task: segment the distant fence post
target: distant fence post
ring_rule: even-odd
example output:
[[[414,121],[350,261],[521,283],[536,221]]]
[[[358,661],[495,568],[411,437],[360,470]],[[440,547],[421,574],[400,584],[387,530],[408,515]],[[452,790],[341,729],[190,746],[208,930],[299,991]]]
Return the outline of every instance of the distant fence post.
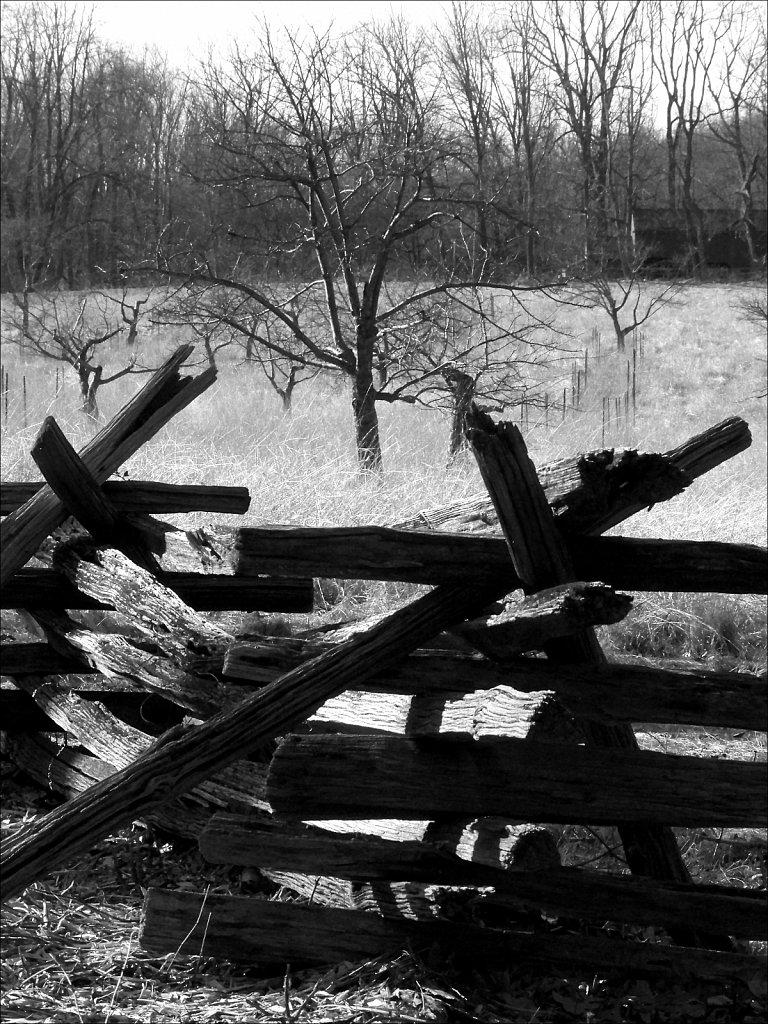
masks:
[[[26,376],[24,373],[23,378],[23,424],[25,429],[28,425],[27,393],[27,387]]]

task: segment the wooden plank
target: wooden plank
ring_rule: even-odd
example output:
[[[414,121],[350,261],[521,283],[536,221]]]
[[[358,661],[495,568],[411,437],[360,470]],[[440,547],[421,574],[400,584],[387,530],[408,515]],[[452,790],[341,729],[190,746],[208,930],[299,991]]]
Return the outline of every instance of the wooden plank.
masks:
[[[353,680],[361,680],[400,661],[411,650],[445,628],[480,611],[503,594],[498,588],[473,588],[466,585],[435,590],[389,616],[377,626],[290,673],[179,738],[173,731],[133,764],[35,823],[34,835],[4,842],[2,852],[5,899],[21,891],[45,870],[49,870],[86,849],[95,840],[126,822],[189,790],[200,781],[307,718],[326,700],[345,690]]]
[[[59,727],[75,738],[80,745],[112,766],[114,770],[128,767],[152,746],[154,739],[143,730],[124,722],[118,718],[101,702],[85,699],[78,694],[61,686],[57,681],[29,680],[21,680],[19,685]],[[193,798],[209,804],[211,808],[230,807],[268,809],[264,796],[266,775],[265,767],[244,760],[229,765],[197,785],[190,793]]]
[[[83,462],[99,483],[103,482],[180,411],[211,385],[217,379],[215,370],[209,369],[195,377],[180,377],[179,369],[193,349],[190,344],[179,348],[151,378],[130,402],[79,452]],[[5,517],[0,524],[0,545],[4,554],[0,570],[0,587],[4,586],[35,553],[45,539],[66,517],[66,509],[47,484],[39,490],[27,503]]]
[[[682,670],[663,670],[638,665],[566,666],[553,667],[541,659],[515,659],[503,667],[464,655],[420,653],[407,658],[398,669],[376,674],[367,681],[353,681],[352,691],[401,694],[397,707],[387,711],[412,725],[436,716],[437,721],[454,719],[454,710],[444,702],[462,700],[458,691],[475,695],[466,707],[482,708],[481,718],[489,732],[498,732],[521,701],[514,693],[553,693],[573,714],[607,722],[637,722],[762,730],[768,729],[768,693],[763,679],[743,674]],[[111,677],[97,676],[98,668],[63,655],[42,642],[6,644],[3,648],[3,670],[7,676],[77,673],[76,689],[92,691],[92,698],[109,703],[116,688],[137,690],[135,696],[126,695],[119,707],[136,717],[148,695],[144,684],[118,672],[118,663],[109,659],[111,648],[84,641],[83,649],[98,663],[110,669]],[[228,649],[224,665],[224,676],[262,685],[331,648],[327,645],[282,638],[267,638],[258,642],[235,642]],[[3,691],[0,695],[0,708],[6,728],[22,729],[25,703]],[[319,714],[331,720],[353,721],[357,713],[353,694],[337,698]],[[483,691],[494,690],[492,699],[483,700]],[[120,663],[127,673],[132,671],[132,663]],[[210,663],[209,671],[221,671],[221,666]]]
[[[114,773],[114,767],[103,760],[92,756],[72,747],[60,746],[38,734],[33,736],[20,736],[12,738],[14,762],[30,776],[43,790],[56,792],[71,801],[100,781],[107,779]],[[190,803],[183,806],[177,801],[166,803],[157,814],[145,814],[145,820],[174,834],[192,839],[197,839],[210,816],[209,812]],[[30,827],[34,829],[34,821]]]
[[[128,558],[154,573],[159,572],[159,567],[151,551],[151,542],[132,524],[126,521],[102,493],[99,484],[71,446],[53,417],[48,416],[45,420],[32,449],[32,456],[49,485],[67,509],[93,537],[97,542],[108,543],[122,551]]]
[[[270,573],[279,575],[411,582],[431,585],[462,581],[483,583],[504,578],[510,591],[522,585],[512,566],[504,539],[498,537],[395,529],[387,527],[354,527],[314,528],[287,526],[242,527],[236,530],[234,568],[242,576]],[[574,579],[599,580],[618,588],[641,591],[768,593],[768,550],[755,546],[714,542],[568,537],[565,542],[574,566]]]
[[[395,670],[376,674],[358,688],[369,691],[440,697],[457,690],[469,692],[510,686],[520,691],[552,691],[575,714],[607,722],[645,722],[767,730],[768,726],[768,692],[764,680],[746,674],[658,668],[636,664],[570,665],[553,666],[543,659],[512,658],[502,665],[461,654],[417,652],[404,660]],[[226,677],[264,684],[328,648],[320,642],[288,638],[264,638],[257,641],[236,641],[227,650],[223,670]]]
[[[97,701],[112,714],[125,722],[155,737],[183,720],[183,712],[178,706],[156,695],[108,688],[104,684],[110,682],[101,676],[102,690],[86,689],[75,689],[78,695],[88,701]],[[4,679],[0,685],[0,719],[3,731],[9,733],[51,732],[66,731],[64,727],[53,722],[38,706],[31,694]],[[60,677],[55,681],[63,688],[69,687],[69,679]],[[92,685],[98,685],[94,675]]]
[[[694,920],[711,931],[723,928],[739,938],[768,939],[767,893],[733,887],[658,882],[630,875],[615,876],[582,869],[557,867],[534,871],[505,871],[461,860],[446,849],[426,842],[399,842],[372,836],[328,834],[305,826],[250,815],[220,814],[212,816],[198,842],[206,861],[275,869],[284,872],[322,875],[357,882],[406,881],[483,888],[482,902],[476,907],[482,917],[482,906],[543,910],[549,915],[600,921],[611,920],[643,925],[680,926]],[[393,898],[378,903],[383,908],[396,902],[397,888],[374,886],[369,902],[388,892]],[[367,899],[365,887],[353,886],[351,892],[358,908]],[[317,889],[313,898],[319,902]]]
[[[187,513],[197,511],[241,515],[247,513],[250,503],[249,488],[208,485],[169,484],[151,481],[129,480],[106,480],[101,487],[102,492],[115,508],[122,512],[153,514]],[[40,483],[3,482],[0,488],[0,515],[6,516],[34,497],[44,485]]]
[[[606,749],[518,739],[465,741],[442,739],[411,739],[399,736],[291,735],[282,740],[270,765],[266,796],[275,813],[290,819],[379,817],[432,819],[444,814],[455,816],[492,814],[532,822],[612,824],[617,822],[670,824],[681,827],[726,825],[761,827],[768,821],[764,763],[719,761],[647,751]]]
[[[380,821],[376,824],[385,834],[357,832],[331,832],[304,824],[281,821],[263,815],[219,813],[210,820],[199,841],[201,853],[209,862],[254,866],[284,867],[299,871],[318,871],[321,864],[328,874],[365,879],[413,879],[477,885],[486,875],[498,882],[500,873],[510,871],[515,874],[553,869],[560,866],[560,857],[552,833],[542,828],[511,823],[494,817],[457,821],[426,822]]]
[[[188,605],[198,611],[228,610],[300,613],[312,612],[314,599],[313,580],[305,578],[268,578],[236,577],[232,575],[188,572],[170,572],[162,574],[163,583],[173,591]],[[60,574],[47,569],[27,568],[18,571],[10,581],[0,589],[0,608],[100,609],[104,611],[115,607],[112,603],[87,596],[63,578]]]
[[[514,567],[528,593],[574,579],[575,567],[562,533],[558,530],[520,431],[513,424],[497,423],[474,406],[467,419],[469,439],[482,476],[492,498]],[[659,880],[690,883],[691,878],[669,824],[685,824],[676,817],[680,809],[669,803],[675,814],[655,813],[640,816],[627,810],[614,815],[630,871]],[[620,750],[633,758],[642,757],[631,724],[606,724],[586,718],[577,721],[588,743],[609,755]],[[577,636],[554,640],[545,647],[546,656],[554,662],[599,665],[608,663],[592,629],[587,629]],[[723,934],[703,937],[693,927],[671,932],[675,941],[685,944],[731,948],[731,938]],[[595,530],[619,521],[623,514],[630,515],[633,502],[618,501],[595,521]],[[602,801],[604,788],[615,783],[615,768],[610,780],[601,775],[593,776],[589,795]],[[695,790],[694,779],[701,766],[695,762],[684,785]],[[647,792],[640,784],[636,791],[641,803]],[[696,793],[701,800],[712,795],[705,792]],[[625,801],[619,799],[614,806],[618,810]],[[759,802],[750,809],[756,813]]]
[[[751,443],[751,434],[745,421],[738,417],[729,417],[664,454],[639,453],[632,449],[609,449],[570,457],[539,467],[538,477],[561,528],[572,533],[600,533],[649,505],[672,497],[696,478],[748,448]],[[393,526],[406,529],[423,529],[486,530],[498,527],[498,516],[490,498],[485,492],[462,502],[421,511]]]
[[[549,971],[554,963],[566,969],[600,970],[620,977],[652,974],[690,974],[710,978],[737,978],[754,983],[766,976],[763,960],[752,956],[589,937],[521,933],[448,922],[405,921],[383,918],[377,914],[252,899],[149,889],[146,895],[139,942],[144,949],[156,953],[200,954],[260,963],[319,964],[393,955],[406,947],[420,954],[436,946],[442,953],[482,967],[528,961],[541,964]]]

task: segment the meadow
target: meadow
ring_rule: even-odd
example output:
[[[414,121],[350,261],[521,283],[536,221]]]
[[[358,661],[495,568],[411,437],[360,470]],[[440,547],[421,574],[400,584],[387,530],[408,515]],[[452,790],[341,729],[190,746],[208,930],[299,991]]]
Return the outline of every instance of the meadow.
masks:
[[[520,968],[464,979],[404,955],[395,961],[340,965],[329,971],[264,978],[257,970],[198,957],[154,958],[137,948],[136,927],[144,885],[154,884],[240,892],[241,878],[204,862],[195,849],[170,856],[137,822],[5,908],[7,943],[3,959],[4,1019],[69,1021],[326,1020],[602,1021],[760,1021],[764,991],[682,980],[603,979],[599,973],[568,976]],[[537,316],[554,318],[558,351],[538,385],[553,398],[547,414],[540,405],[521,410],[524,436],[536,464],[608,445],[663,452],[731,414],[747,419],[754,439],[751,449],[703,477],[679,497],[633,517],[618,529],[628,535],[766,544],[766,368],[764,327],[744,319],[741,303],[756,293],[751,286],[700,285],[686,288],[633,339],[637,351],[636,406],[616,419],[616,400],[626,391],[628,353],[617,354],[608,322],[596,310],[556,309],[547,298],[530,302]],[[122,468],[133,479],[248,486],[253,499],[242,522],[319,525],[387,523],[482,492],[480,476],[470,452],[447,465],[449,422],[447,412],[416,406],[380,406],[385,471],[381,479],[361,478],[357,470],[349,396],[338,382],[318,379],[298,390],[289,416],[256,367],[244,363],[240,352],[220,352],[218,382]],[[638,594],[630,617],[599,636],[610,658],[694,659],[710,667],[760,672],[766,660],[765,601],[751,595]],[[3,481],[40,479],[29,452],[45,416],[53,415],[77,448],[100,427],[81,413],[77,383],[71,368],[24,353],[6,332],[3,338],[0,407]],[[756,887],[766,883],[760,836],[716,829],[676,830],[690,872],[696,881]],[[765,735],[724,730],[668,730],[638,725],[638,740],[643,747],[708,756],[765,760]],[[622,871],[621,852],[613,829],[563,828],[560,843],[564,863]],[[404,602],[416,589],[405,585],[356,583],[319,616],[358,617]],[[4,825],[12,829],[52,806],[53,799],[27,786],[5,798]],[[139,359],[154,367],[175,347],[193,339],[174,329],[139,334]],[[112,416],[146,378],[129,375],[98,393],[103,422]],[[583,367],[586,350],[590,373],[577,410],[571,407],[572,370]],[[125,348],[116,342],[104,359],[107,372],[125,359]],[[648,940],[658,935],[621,926],[621,933]],[[203,527],[210,517],[202,514],[178,522]],[[520,423],[521,408],[511,407],[504,416]],[[564,386],[569,394],[565,416],[558,405]],[[603,420],[608,398],[612,418]]]
[[[753,436],[752,448],[699,480],[683,495],[634,517],[617,529],[625,535],[766,543],[766,385],[765,328],[746,319],[741,304],[757,294],[754,284],[686,286],[618,354],[607,317],[599,311],[556,306],[550,297],[526,298],[530,314],[553,322],[551,361],[535,383],[551,404],[509,407],[502,416],[520,423],[534,463],[541,464],[582,451],[615,446],[662,452],[731,414],[747,419]],[[357,471],[350,403],[345,384],[324,377],[298,388],[288,416],[257,365],[244,362],[242,349],[226,348],[217,355],[218,381],[123,467],[132,479],[248,486],[252,506],[242,522],[318,525],[384,524],[404,519],[421,509],[464,499],[483,490],[472,454],[464,453],[447,466],[449,419],[445,410],[418,406],[379,404],[385,471],[381,479],[362,479]],[[639,595],[631,618],[608,632],[615,650],[648,656],[691,657],[756,667],[765,654],[765,614],[763,600],[751,597],[665,593]],[[72,368],[21,350],[6,334],[2,344],[3,390],[0,400],[3,481],[40,479],[29,452],[44,417],[53,414],[77,448],[99,427],[80,412],[77,382]],[[154,367],[176,346],[195,339],[178,327],[139,332],[138,363]],[[377,612],[410,596],[410,589],[395,585],[355,586],[353,605]],[[99,390],[102,422],[115,412],[146,378],[132,374]],[[106,374],[126,361],[126,347],[116,340],[104,355]],[[584,368],[585,352],[589,375],[575,409],[572,396],[573,370]],[[624,406],[628,364],[636,360],[635,405]],[[202,527],[205,515],[184,518]],[[565,416],[561,413],[563,389],[568,393]]]

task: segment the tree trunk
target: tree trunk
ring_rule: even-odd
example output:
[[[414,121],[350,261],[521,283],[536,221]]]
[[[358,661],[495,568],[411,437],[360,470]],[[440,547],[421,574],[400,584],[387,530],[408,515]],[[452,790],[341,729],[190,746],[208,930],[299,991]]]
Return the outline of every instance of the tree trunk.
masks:
[[[382,455],[376,401],[376,391],[373,381],[373,363],[376,328],[371,317],[362,318],[357,329],[357,363],[353,386],[353,404],[358,462],[360,471],[380,473],[382,469]]]

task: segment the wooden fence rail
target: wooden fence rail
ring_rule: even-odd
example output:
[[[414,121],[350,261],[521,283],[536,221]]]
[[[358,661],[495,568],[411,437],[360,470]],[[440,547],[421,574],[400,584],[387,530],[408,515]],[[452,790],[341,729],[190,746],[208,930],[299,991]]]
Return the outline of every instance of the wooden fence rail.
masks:
[[[148,949],[199,951],[202,935],[207,953],[318,962],[435,942],[474,959],[515,954],[569,965],[598,963],[638,973],[678,970],[750,979],[763,965],[732,950],[731,939],[765,937],[765,894],[691,883],[669,825],[762,827],[767,813],[762,765],[638,751],[633,721],[765,729],[768,707],[764,682],[749,676],[607,664],[590,628],[627,615],[632,600],[614,588],[766,593],[766,551],[748,545],[597,537],[647,505],[674,496],[705,471],[749,445],[747,424],[732,417],[667,453],[605,452],[564,460],[535,474],[518,431],[473,413],[469,434],[491,498],[424,513],[397,528],[317,529],[266,525],[186,534],[150,517],[160,511],[245,511],[248,495],[239,488],[172,488],[147,482],[104,482],[121,463],[214,377],[180,378],[183,348],[78,457],[53,421],[46,422],[33,451],[47,484],[11,485],[2,496],[3,569],[0,605],[28,609],[47,640],[5,645],[0,705],[19,764],[73,798],[2,846],[3,896],[8,898],[139,814],[196,837],[210,860],[257,866],[267,878],[313,898],[314,907],[150,891],[140,939]],[[411,581],[436,587],[404,608],[362,627],[302,638],[237,639],[198,613],[210,609],[307,611],[316,576]],[[677,948],[523,933],[498,926],[499,914],[528,908],[557,915],[663,925],[681,946]],[[633,876],[616,878],[561,868],[550,830],[556,822],[617,824]],[[66,608],[114,608],[132,628],[126,633],[102,633],[72,620]],[[58,751],[36,731],[63,730],[81,746]],[[66,531],[46,541],[71,512],[96,541]],[[432,529],[500,526],[504,537]],[[197,810],[177,801],[193,790]],[[528,596],[497,604],[517,588]],[[425,649],[457,643],[463,651]],[[37,554],[43,566],[24,567]]]

